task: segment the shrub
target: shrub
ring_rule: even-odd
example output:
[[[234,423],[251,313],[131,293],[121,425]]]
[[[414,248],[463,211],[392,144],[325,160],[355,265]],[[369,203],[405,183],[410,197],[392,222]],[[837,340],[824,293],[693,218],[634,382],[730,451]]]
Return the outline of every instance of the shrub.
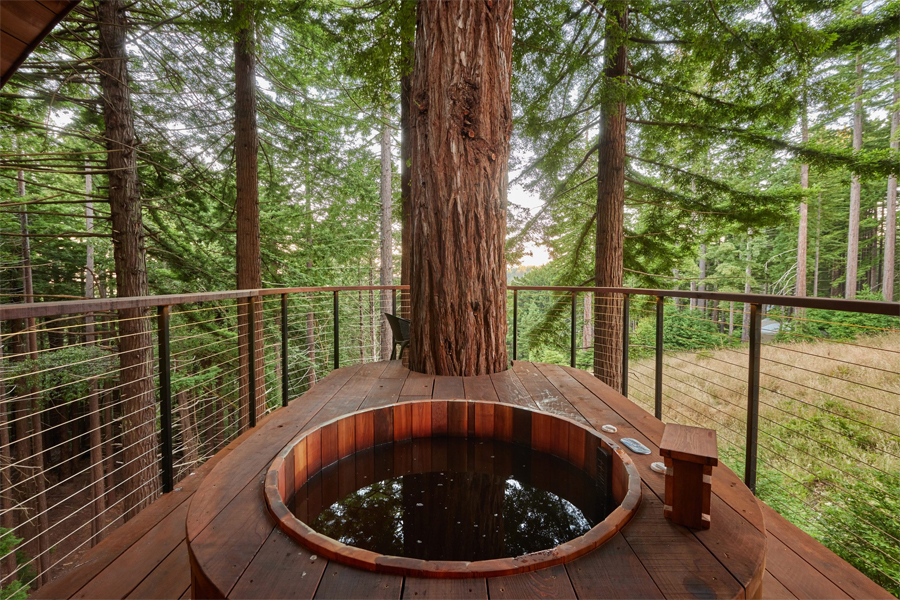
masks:
[[[663,341],[665,350],[670,351],[705,351],[737,345],[739,342],[729,337],[727,333],[720,332],[717,325],[704,317],[702,311],[679,310],[673,306],[666,306],[664,310]],[[654,354],[656,332],[655,315],[640,320],[632,333],[630,356],[636,359]]]
[[[803,335],[839,341],[851,341],[860,336],[873,335],[878,335],[890,332],[900,332],[900,317],[884,315],[817,309],[810,309],[805,312],[804,321],[787,320],[784,332],[779,334],[777,341],[796,341],[796,337],[791,333],[799,333]],[[858,293],[857,300],[882,300],[881,296],[866,289]]]

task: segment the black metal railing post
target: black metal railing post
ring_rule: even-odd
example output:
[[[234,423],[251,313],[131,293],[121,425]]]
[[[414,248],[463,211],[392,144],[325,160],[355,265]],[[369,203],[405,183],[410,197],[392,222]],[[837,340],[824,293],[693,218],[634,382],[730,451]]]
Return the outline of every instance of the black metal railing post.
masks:
[[[512,344],[513,360],[517,360],[518,325],[518,290],[513,290],[513,340]]]
[[[249,297],[248,302],[248,387],[249,404],[248,408],[250,429],[255,427],[257,419],[256,408],[256,395],[257,391],[256,386],[256,333],[255,329],[256,317],[256,297]]]
[[[628,393],[629,352],[630,340],[630,315],[629,294],[623,294],[623,335],[622,340],[623,344],[622,359],[622,395],[627,397]]]
[[[281,294],[281,359],[282,381],[282,406],[287,407],[289,403],[288,344],[288,298],[287,294]]]
[[[576,364],[576,307],[577,292],[571,292],[571,316],[570,339],[570,366],[574,368]]]
[[[174,490],[174,466],[173,443],[171,369],[170,328],[170,306],[158,306],[158,313],[159,375],[160,381],[160,414],[162,450],[162,484],[164,494]]]
[[[748,397],[745,465],[745,483],[755,495],[756,489],[758,439],[760,368],[762,319],[761,304],[750,304],[750,311],[748,386]]]
[[[397,317],[397,289],[395,288],[393,289],[392,290],[392,314]]]
[[[655,417],[662,421],[662,404],[663,396],[662,392],[663,382],[662,371],[663,367],[664,335],[663,337],[664,317],[664,296],[657,296],[656,307],[656,316],[655,367],[655,384],[654,388],[655,396]]]
[[[333,296],[333,324],[334,350],[334,369],[340,369],[340,353],[339,330],[339,293],[336,289]]]

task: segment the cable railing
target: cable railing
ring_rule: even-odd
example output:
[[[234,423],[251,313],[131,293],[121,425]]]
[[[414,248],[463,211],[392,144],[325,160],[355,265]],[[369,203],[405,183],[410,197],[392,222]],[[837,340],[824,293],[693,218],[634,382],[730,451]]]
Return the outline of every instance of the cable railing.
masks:
[[[392,336],[381,313],[408,314],[408,289],[402,285],[252,290],[0,306],[0,502],[0,599],[38,587],[73,566],[84,552],[181,481],[268,414],[301,395],[333,369],[388,358]],[[568,365],[591,372],[662,420],[717,429],[721,458],[767,503],[888,589],[900,589],[900,305],[880,302],[618,288],[567,288],[508,286],[508,350],[511,359]]]
[[[0,599],[19,597],[53,579],[79,560],[83,553],[178,483],[269,413],[299,396],[335,368],[387,358],[390,354],[390,331],[380,313],[398,311],[408,295],[404,286],[363,286],[238,291],[131,298],[2,305],[0,309],[0,526]]]
[[[733,469],[763,501],[896,595],[900,595],[900,304],[872,301],[616,288],[574,288],[509,286],[509,351],[519,359],[566,364],[591,371],[660,420],[717,429],[722,461]]]

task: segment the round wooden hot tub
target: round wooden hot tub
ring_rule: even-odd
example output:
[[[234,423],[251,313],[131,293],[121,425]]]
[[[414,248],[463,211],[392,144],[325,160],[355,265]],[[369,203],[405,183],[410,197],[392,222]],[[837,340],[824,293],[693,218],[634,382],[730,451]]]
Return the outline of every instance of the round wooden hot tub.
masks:
[[[396,404],[341,416],[295,438],[275,457],[266,474],[264,496],[268,511],[284,532],[317,555],[361,569],[415,577],[460,578],[501,576],[536,570],[571,561],[595,549],[616,534],[635,514],[641,502],[641,478],[630,457],[612,440],[569,419],[511,405],[492,402],[456,400],[443,401],[429,400]],[[584,534],[550,548],[517,556],[470,561],[428,560],[383,554],[345,544],[316,531],[288,508],[291,498],[309,481],[330,467],[337,488],[335,463],[372,449],[420,438],[473,438],[485,443],[493,441],[517,444],[560,459],[607,487],[612,505],[608,515]],[[454,457],[445,452],[433,458],[429,451],[427,461],[394,456],[392,475],[416,474],[430,468],[440,470],[451,468]],[[369,474],[358,462],[349,472],[351,489],[354,477],[378,482],[382,476],[371,467]],[[339,498],[322,498],[323,492],[318,497],[319,504],[329,504]]]

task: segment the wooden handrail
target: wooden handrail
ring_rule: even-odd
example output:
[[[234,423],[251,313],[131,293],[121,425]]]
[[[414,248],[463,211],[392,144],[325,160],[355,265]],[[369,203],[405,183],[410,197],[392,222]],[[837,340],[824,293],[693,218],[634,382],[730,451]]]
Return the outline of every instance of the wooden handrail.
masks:
[[[409,286],[330,286],[326,287],[299,287],[225,291],[136,297],[9,304],[0,306],[0,320],[47,317],[134,308],[145,308],[287,294],[346,291],[409,290]],[[900,303],[875,301],[751,294],[611,287],[507,286],[510,291],[533,291],[623,294],[639,296],[688,298],[742,303],[831,310],[893,316],[900,316]]]
[[[225,300],[298,293],[350,291],[408,290],[409,286],[334,286],[330,287],[308,287],[272,288],[191,293],[187,294],[158,295],[135,297],[45,302],[25,304],[9,304],[0,306],[0,321],[14,319],[35,318],[108,311],[132,308],[148,308]]]
[[[518,286],[517,286],[508,286],[509,291],[551,291],[564,293],[579,292],[587,292],[617,294],[627,294],[633,296],[673,297],[699,299],[805,308],[831,310],[872,314],[879,314],[900,317],[900,303],[865,300],[854,300],[808,297],[714,292],[699,292],[676,290],[665,290],[638,288],[596,287]]]

